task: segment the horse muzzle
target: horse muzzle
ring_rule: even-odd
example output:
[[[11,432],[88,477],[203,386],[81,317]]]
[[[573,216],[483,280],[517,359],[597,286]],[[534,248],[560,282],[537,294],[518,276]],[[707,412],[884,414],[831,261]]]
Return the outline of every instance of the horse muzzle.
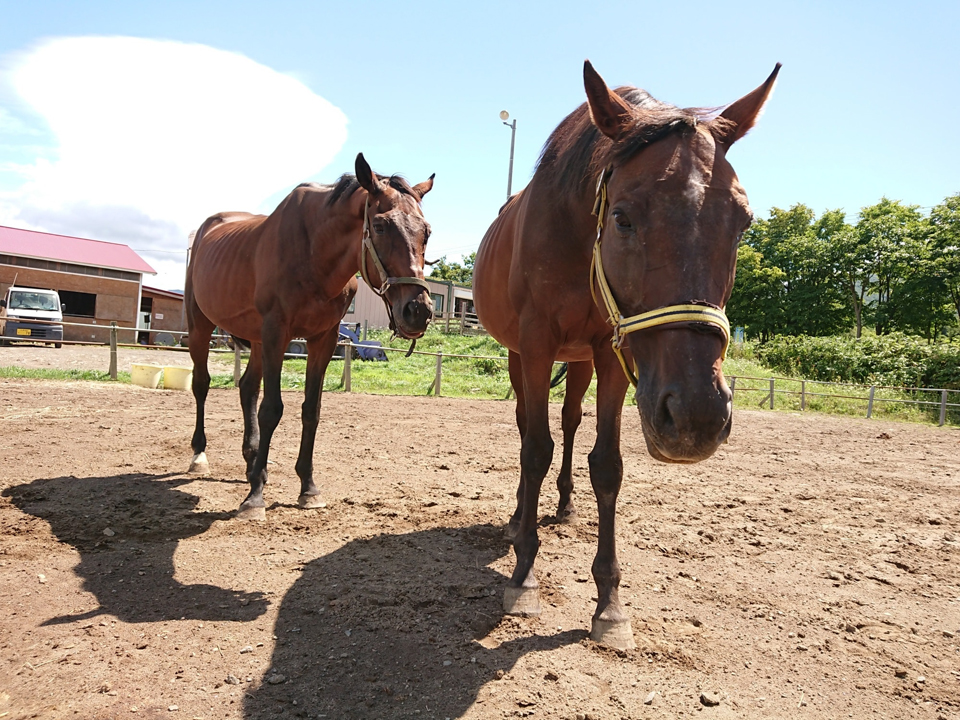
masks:
[[[421,292],[411,299],[400,298],[397,302],[392,304],[394,328],[393,329],[396,334],[407,339],[416,339],[423,336],[433,318],[433,304],[427,292]]]

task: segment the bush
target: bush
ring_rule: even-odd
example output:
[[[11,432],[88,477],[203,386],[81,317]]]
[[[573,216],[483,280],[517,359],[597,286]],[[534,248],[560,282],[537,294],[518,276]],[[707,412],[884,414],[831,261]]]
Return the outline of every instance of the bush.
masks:
[[[760,359],[771,368],[787,375],[816,380],[884,385],[960,389],[960,345],[930,345],[923,339],[898,333],[887,335],[857,339],[849,337],[829,337],[785,336],[777,337],[757,349]]]

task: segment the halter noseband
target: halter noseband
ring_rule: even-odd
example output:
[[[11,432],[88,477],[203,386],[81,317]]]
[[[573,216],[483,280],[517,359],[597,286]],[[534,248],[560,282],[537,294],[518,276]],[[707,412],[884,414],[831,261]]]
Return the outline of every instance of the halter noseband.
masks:
[[[654,310],[627,317],[621,314],[604,273],[601,257],[601,237],[607,202],[607,184],[613,168],[609,167],[602,171],[598,180],[593,214],[597,216],[597,236],[592,255],[590,274],[590,287],[594,302],[598,304],[595,288],[599,287],[601,297],[608,315],[608,320],[613,327],[612,347],[628,379],[635,388],[638,384],[637,377],[624,358],[621,348],[625,337],[628,333],[665,324],[681,322],[699,322],[708,323],[720,328],[724,336],[724,343],[720,361],[725,358],[730,336],[729,322],[722,308],[708,304],[701,304],[695,301],[688,304],[664,306]]]
[[[369,213],[369,195],[365,203],[364,219],[360,263],[360,270],[362,278],[373,291],[377,295],[382,299],[387,310],[391,328],[395,332],[397,328],[393,313],[392,305],[387,300],[385,293],[392,285],[415,285],[423,288],[429,293],[431,289],[424,279],[413,277],[393,277],[389,276],[376,250],[371,237]],[[367,254],[368,252],[380,276],[381,283],[378,288],[369,278],[366,266]]]

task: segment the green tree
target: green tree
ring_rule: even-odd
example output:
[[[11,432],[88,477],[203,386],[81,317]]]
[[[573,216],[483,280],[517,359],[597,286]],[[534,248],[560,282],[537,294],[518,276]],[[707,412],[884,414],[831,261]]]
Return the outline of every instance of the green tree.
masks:
[[[954,194],[932,209],[929,220],[930,232],[930,260],[933,273],[941,280],[945,291],[949,297],[958,321],[960,321],[960,194]]]
[[[781,269],[765,263],[763,255],[751,246],[742,242],[738,248],[736,281],[725,310],[732,326],[744,326],[747,336],[756,337],[765,342],[778,332],[783,323],[782,308],[780,301],[785,274]]]
[[[908,296],[902,292],[905,279],[916,260],[916,237],[923,232],[922,218],[917,206],[907,206],[884,197],[875,205],[862,208],[856,228],[868,259],[866,270],[869,274],[869,290],[873,305],[873,318],[877,334],[881,335],[894,329],[894,320],[899,311],[898,304]]]
[[[445,256],[442,257],[433,264],[429,277],[432,279],[449,281],[468,286],[472,286],[472,278],[476,256],[476,252],[473,252],[463,258],[463,263],[452,262],[448,263]]]

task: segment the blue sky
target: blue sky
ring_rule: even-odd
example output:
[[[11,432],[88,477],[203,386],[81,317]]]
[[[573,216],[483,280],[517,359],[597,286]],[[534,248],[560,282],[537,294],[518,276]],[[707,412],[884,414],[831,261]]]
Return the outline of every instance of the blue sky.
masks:
[[[186,234],[208,215],[227,208],[267,212],[299,181],[330,181],[350,170],[359,150],[379,173],[400,172],[416,183],[436,172],[436,184],[423,206],[434,230],[427,256],[455,259],[474,250],[505,197],[510,133],[497,116],[505,108],[518,122],[513,189],[526,185],[546,136],[583,99],[582,62],[588,57],[610,85],[632,84],[676,105],[718,106],[730,103],[762,82],[778,60],[784,64],[776,92],[758,126],[729,155],[757,215],[802,201],[819,211],[842,207],[850,215],[886,196],[928,208],[960,190],[960,146],[951,127],[958,113],[960,3],[741,2],[728,5],[700,2],[381,3],[377,2],[64,2],[0,0],[0,223],[129,243],[162,273],[147,284],[181,288]]]

